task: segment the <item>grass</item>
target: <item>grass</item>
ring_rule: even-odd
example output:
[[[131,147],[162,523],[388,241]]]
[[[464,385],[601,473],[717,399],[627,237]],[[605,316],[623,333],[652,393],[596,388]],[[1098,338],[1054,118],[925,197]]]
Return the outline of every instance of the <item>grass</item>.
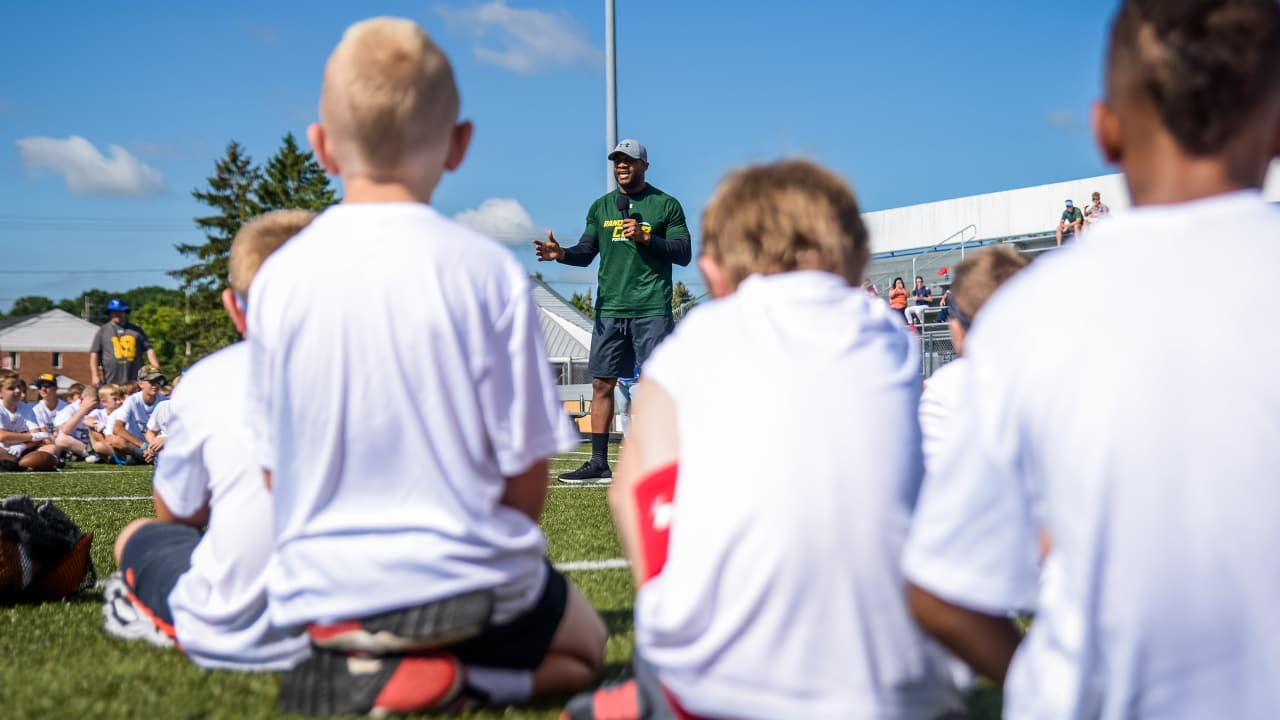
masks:
[[[114,639],[101,631],[100,593],[94,589],[72,600],[34,605],[0,606],[0,707],[4,718],[286,718],[275,711],[276,675],[201,671],[179,652]],[[92,556],[101,579],[116,569],[111,549],[118,532],[132,519],[152,514],[150,500],[81,498],[148,498],[151,492],[149,468],[71,465],[62,474],[0,474],[0,497],[16,494],[61,498],[57,503],[85,530],[95,533]],[[550,491],[543,520],[551,560],[556,563],[613,559],[623,557],[602,488],[563,488]],[[622,569],[566,572],[567,577],[581,588],[607,622],[608,632],[606,679],[622,675],[634,647],[632,616],[634,588],[629,571]],[[561,704],[551,703],[531,708],[486,710],[465,715],[469,718],[541,719],[558,717]],[[999,717],[998,698],[988,690],[969,699],[974,718]],[[580,453],[554,458],[552,474],[574,469],[586,458]]]

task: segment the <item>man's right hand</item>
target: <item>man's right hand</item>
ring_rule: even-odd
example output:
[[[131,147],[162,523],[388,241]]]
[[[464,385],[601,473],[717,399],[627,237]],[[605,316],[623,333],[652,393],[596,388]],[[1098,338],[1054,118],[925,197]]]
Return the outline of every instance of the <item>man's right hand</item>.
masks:
[[[552,230],[547,230],[547,241],[533,240],[538,261],[557,261],[561,259],[565,256],[565,252],[555,239]]]

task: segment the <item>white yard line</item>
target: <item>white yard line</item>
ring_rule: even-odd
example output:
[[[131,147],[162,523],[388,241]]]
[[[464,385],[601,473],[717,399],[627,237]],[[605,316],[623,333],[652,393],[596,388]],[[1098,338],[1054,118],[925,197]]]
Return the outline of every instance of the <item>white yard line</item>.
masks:
[[[49,497],[33,498],[33,500],[43,501],[47,500],[55,502],[72,501],[148,501],[153,499],[152,496],[104,496],[100,497],[78,496],[66,496],[62,497]]]
[[[629,567],[629,562],[624,558],[614,558],[603,560],[573,561],[556,564],[555,567],[562,572],[569,572],[574,571],[581,572],[620,569],[624,569]]]
[[[152,496],[72,496],[38,497],[32,499],[42,501],[47,500],[55,502],[74,501],[145,501],[152,500]],[[547,486],[549,490],[570,490],[593,489],[603,489],[609,486],[585,483],[583,484],[556,484]]]

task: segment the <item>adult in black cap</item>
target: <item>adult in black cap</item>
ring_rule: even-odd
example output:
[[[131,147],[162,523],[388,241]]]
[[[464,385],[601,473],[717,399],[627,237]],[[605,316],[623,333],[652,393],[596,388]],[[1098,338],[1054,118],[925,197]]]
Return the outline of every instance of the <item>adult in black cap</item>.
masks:
[[[91,383],[96,386],[104,383],[121,384],[137,380],[138,372],[143,363],[140,354],[145,351],[146,359],[153,366],[159,366],[157,355],[149,339],[140,327],[128,322],[130,308],[120,299],[114,298],[109,301],[106,309],[110,320],[101,327],[94,340],[90,353]]]
[[[577,470],[558,476],[568,483],[607,482],[612,478],[607,459],[608,432],[614,411],[613,392],[619,377],[631,377],[638,362],[641,367],[653,349],[674,327],[671,304],[673,291],[672,265],[686,266],[691,258],[691,239],[683,210],[678,200],[646,182],[645,174],[649,166],[646,147],[634,139],[625,139],[608,154],[619,187],[596,200],[589,209],[585,229],[577,245],[566,248],[560,246],[549,229],[546,241],[534,241],[538,259],[585,267],[599,254],[598,290],[588,372],[592,375],[593,397],[591,412],[592,457]]]

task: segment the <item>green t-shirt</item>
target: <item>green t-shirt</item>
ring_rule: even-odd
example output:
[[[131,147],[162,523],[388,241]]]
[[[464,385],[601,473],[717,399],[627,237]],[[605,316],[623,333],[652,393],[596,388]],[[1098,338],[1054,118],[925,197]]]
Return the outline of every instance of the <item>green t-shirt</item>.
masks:
[[[628,318],[672,315],[672,263],[645,246],[622,236],[623,216],[616,204],[619,192],[614,190],[596,200],[588,211],[584,235],[595,236],[600,256],[598,279],[597,315],[601,317]],[[631,201],[630,217],[637,219],[648,233],[667,239],[689,238],[690,234],[682,207],[677,199],[648,184],[640,193],[628,196]]]
[[[1083,220],[1083,214],[1079,207],[1074,207],[1064,210],[1061,217],[1062,222],[1070,224],[1078,220]]]

